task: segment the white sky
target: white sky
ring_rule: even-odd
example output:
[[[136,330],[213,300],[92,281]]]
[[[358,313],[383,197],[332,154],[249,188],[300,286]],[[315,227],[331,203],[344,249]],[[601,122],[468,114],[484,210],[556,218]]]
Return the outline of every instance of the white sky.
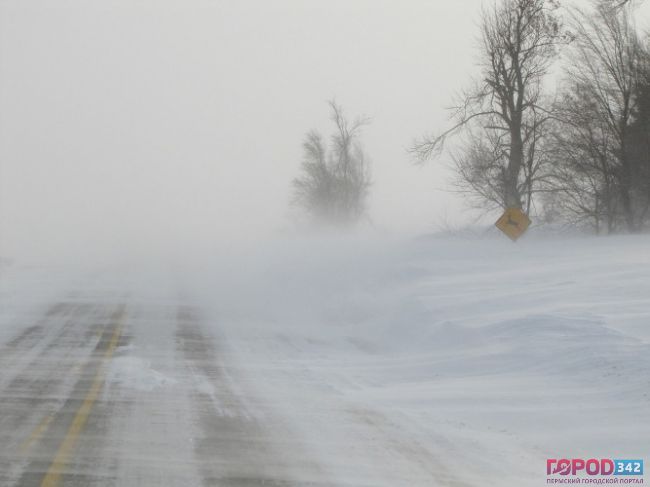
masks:
[[[350,115],[365,114],[374,118],[364,134],[364,144],[373,162],[373,185],[370,213],[377,226],[388,231],[412,234],[429,231],[440,219],[462,220],[462,202],[445,190],[448,180],[444,157],[423,168],[413,167],[405,150],[415,137],[443,126],[452,97],[475,72],[475,48],[481,0],[339,0],[175,1],[1,0],[0,9],[0,236],[5,252],[33,247],[57,249],[71,246],[160,241],[174,239],[255,237],[287,228],[290,181],[298,173],[303,135],[313,127],[329,132],[327,99],[336,97]]]

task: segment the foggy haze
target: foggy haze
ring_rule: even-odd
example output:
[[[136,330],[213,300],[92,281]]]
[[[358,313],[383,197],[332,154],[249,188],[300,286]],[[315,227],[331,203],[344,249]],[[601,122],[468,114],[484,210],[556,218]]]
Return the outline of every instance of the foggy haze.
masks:
[[[634,483],[650,455],[650,94],[650,46],[645,36],[650,0],[576,16],[569,33],[559,18],[568,12],[549,0],[29,0],[0,1],[0,486],[61,486],[386,487],[476,486],[535,487],[552,483],[618,483],[618,479],[564,470],[594,458],[639,470],[617,470],[622,483]],[[454,125],[464,132],[433,157]],[[446,109],[458,101],[467,109],[453,116]],[[565,0],[564,7],[591,0]]]
[[[260,1],[125,2],[3,2],[0,6],[0,159],[2,246],[6,252],[57,252],[83,246],[108,247],[176,241],[256,238],[292,227],[288,209],[290,182],[298,171],[303,135],[312,128],[328,130],[326,99],[335,98],[350,115],[363,114],[373,118],[361,137],[372,160],[373,183],[369,213],[375,225],[384,231],[412,234],[429,231],[441,218],[460,219],[461,203],[444,188],[449,178],[442,159],[423,168],[413,167],[406,149],[414,137],[446,120],[445,108],[473,67],[476,28],[481,1],[447,2],[412,1],[405,3],[367,1],[346,2]]]

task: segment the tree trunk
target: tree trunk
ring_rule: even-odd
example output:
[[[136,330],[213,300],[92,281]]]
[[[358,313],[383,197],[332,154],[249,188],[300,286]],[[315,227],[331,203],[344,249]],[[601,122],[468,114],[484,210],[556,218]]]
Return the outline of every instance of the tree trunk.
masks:
[[[505,185],[505,203],[508,208],[522,208],[521,196],[518,187],[518,182],[524,158],[523,149],[524,144],[521,135],[520,124],[514,122],[511,131],[510,149]]]
[[[621,202],[624,218],[628,232],[634,233],[636,230],[632,197],[632,191],[633,181],[631,163],[628,152],[627,141],[627,133],[623,128],[621,137],[620,158],[621,167],[620,188]]]

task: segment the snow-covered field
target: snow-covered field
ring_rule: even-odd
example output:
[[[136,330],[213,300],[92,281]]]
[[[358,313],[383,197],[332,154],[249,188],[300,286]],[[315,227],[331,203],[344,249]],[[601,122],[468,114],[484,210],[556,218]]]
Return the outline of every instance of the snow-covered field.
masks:
[[[262,422],[285,459],[296,483],[276,485],[394,486],[530,486],[546,484],[546,458],[650,458],[650,236],[543,238],[532,234],[515,245],[503,238],[424,238],[410,242],[379,242],[370,238],[281,241],[252,250],[216,251],[209,258],[185,257],[174,266],[149,264],[109,267],[89,272],[11,265],[2,269],[0,344],[6,342],[54,300],[77,295],[90,303],[118,296],[140,311],[161,305],[155,313],[134,318],[132,344],[117,351],[106,377],[110,386],[145,394],[186,394],[194,388],[218,397],[209,386],[183,383],[198,378],[176,369],[170,306],[192,303],[216,338],[231,392],[248,412]],[[135,436],[123,445],[147,443],[146,433],[134,431],[147,416],[145,409],[124,431]],[[179,412],[188,399],[158,417],[182,417],[189,425],[191,414]],[[165,431],[182,435],[187,428],[176,426]],[[169,335],[172,349],[158,352]],[[157,441],[175,441],[158,432]]]
[[[226,275],[226,280],[204,281],[202,290],[205,306],[212,304],[212,322],[226,334],[254,389],[262,391],[300,430],[326,470],[337,473],[337,480],[356,478],[364,485],[540,485],[546,481],[545,458],[650,458],[650,240],[649,236],[601,238],[536,238],[532,236],[515,245],[504,239],[430,238],[407,244],[379,244],[363,239],[352,242],[314,241],[271,249],[244,262],[235,259],[231,269],[206,273],[212,276]]]

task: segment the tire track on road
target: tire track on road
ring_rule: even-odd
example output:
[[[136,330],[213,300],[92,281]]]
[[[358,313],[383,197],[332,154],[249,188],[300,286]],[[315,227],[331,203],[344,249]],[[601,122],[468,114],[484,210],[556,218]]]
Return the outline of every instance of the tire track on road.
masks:
[[[34,446],[29,453],[28,462],[16,484],[22,487],[55,487],[59,485],[92,485],[86,481],[79,483],[68,477],[72,472],[68,465],[73,460],[77,444],[82,436],[104,383],[105,366],[112,356],[119,342],[125,319],[125,305],[121,305],[105,309],[109,314],[108,323],[98,323],[88,326],[81,317],[77,317],[71,324],[77,333],[86,337],[82,343],[73,340],[67,344],[74,350],[72,354],[70,349],[58,363],[64,367],[53,367],[53,372],[62,375],[69,371],[70,365],[67,355],[77,356],[78,378],[63,403],[54,413],[47,413],[52,419],[45,419],[47,426],[39,424],[32,434],[38,437],[30,439]],[[89,355],[82,350],[91,337],[97,338],[99,332],[99,338]],[[61,353],[60,344],[55,340],[51,345],[52,349]],[[42,401],[43,397],[35,395],[33,401]]]
[[[196,381],[192,399],[199,437],[195,443],[195,454],[205,487],[306,487],[310,484],[292,482],[289,478],[285,461],[277,451],[269,434],[247,409],[241,397],[233,388],[231,381],[220,362],[219,351],[212,338],[204,333],[195,309],[184,306],[178,309],[176,338],[177,349],[182,356],[192,378]]]
[[[51,421],[51,417],[64,401],[67,393],[74,383],[74,369],[90,352],[96,333],[96,320],[100,319],[98,310],[92,305],[63,302],[51,307],[37,324],[29,327],[2,348],[0,380],[4,385],[0,392],[0,485],[12,485],[26,461],[26,454],[38,437],[44,433]],[[75,320],[92,323],[85,332],[80,333],[75,324]]]

